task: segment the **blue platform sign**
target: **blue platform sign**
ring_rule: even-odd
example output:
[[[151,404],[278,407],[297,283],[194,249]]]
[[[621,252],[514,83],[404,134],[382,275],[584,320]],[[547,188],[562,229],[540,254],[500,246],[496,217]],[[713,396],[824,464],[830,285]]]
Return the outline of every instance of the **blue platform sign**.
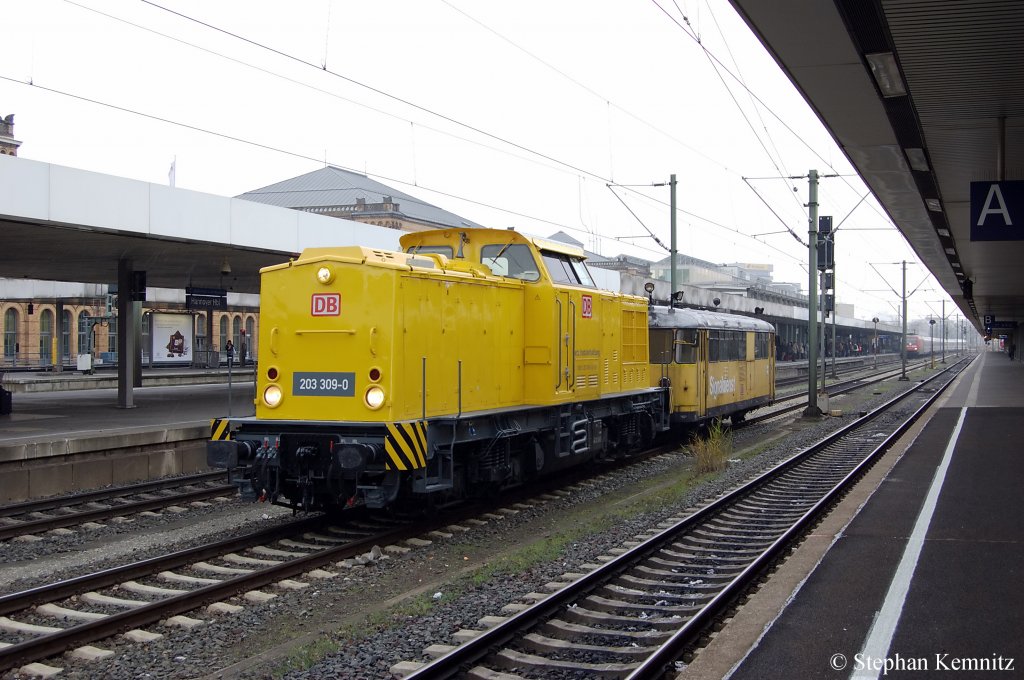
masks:
[[[970,182],[971,207],[971,241],[997,241],[1024,240],[1024,181],[1006,181]]]

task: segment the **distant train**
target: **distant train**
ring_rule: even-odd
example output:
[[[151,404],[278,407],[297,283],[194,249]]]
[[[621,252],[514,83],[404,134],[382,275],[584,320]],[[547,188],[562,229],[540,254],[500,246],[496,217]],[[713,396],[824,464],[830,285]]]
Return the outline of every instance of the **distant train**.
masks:
[[[908,358],[914,358],[920,356],[927,351],[927,345],[922,340],[920,336],[914,335],[908,335],[906,341],[906,351]]]
[[[401,252],[352,247],[306,249],[298,259],[262,270],[261,316],[255,417],[215,420],[207,458],[212,467],[228,469],[246,495],[300,510],[433,504],[495,492],[569,466],[633,453],[672,429],[726,417],[739,421],[749,410],[774,401],[774,328],[763,320],[716,312],[655,307],[648,299],[597,289],[579,248],[507,231],[465,228],[404,234]]]
[[[943,351],[943,344],[941,338],[931,338],[908,334],[906,342],[906,352],[908,358],[916,358],[930,356],[934,350],[935,355],[940,355]],[[945,354],[960,354],[969,347],[967,341],[961,338],[946,338],[944,348]]]

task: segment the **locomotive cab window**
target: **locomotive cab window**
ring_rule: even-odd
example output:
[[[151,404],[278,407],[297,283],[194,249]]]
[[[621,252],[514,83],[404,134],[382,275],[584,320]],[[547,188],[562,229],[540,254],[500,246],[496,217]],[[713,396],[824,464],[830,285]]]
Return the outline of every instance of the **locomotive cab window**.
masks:
[[[592,288],[596,287],[590,274],[582,258],[574,257],[567,254],[543,251],[542,255],[545,266],[553,282],[582,286]]]
[[[674,348],[675,362],[681,364],[695,364],[697,360],[698,340],[698,332],[694,329],[681,329],[676,331],[675,335]]]
[[[528,281],[536,281],[540,279],[538,266],[529,247],[523,244],[494,244],[481,247],[481,262],[490,268],[493,273],[500,276]]]
[[[453,258],[453,250],[451,246],[437,245],[430,246],[426,245],[420,245],[416,246],[413,246],[407,249],[407,252],[411,254],[438,254],[443,255],[449,258]]]

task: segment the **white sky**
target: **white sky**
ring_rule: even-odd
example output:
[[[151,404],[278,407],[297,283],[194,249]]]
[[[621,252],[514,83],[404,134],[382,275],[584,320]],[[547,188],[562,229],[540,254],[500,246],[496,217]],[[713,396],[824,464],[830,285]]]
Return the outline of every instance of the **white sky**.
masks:
[[[323,167],[324,162],[358,171],[484,225],[544,235],[563,230],[605,256],[626,253],[654,260],[667,256],[644,229],[669,244],[668,188],[648,186],[678,175],[679,251],[713,262],[772,263],[775,280],[807,284],[806,248],[783,230],[788,227],[807,240],[807,180],[750,179],[764,203],[743,179],[803,175],[810,169],[846,176],[821,181],[821,211],[839,223],[837,267],[839,301],[855,303],[858,318],[895,318],[901,270],[890,262],[918,260],[871,196],[855,209],[867,190],[816,117],[726,0],[522,0],[511,4],[468,0],[297,0],[293,2],[166,0],[9,0],[4,3],[5,33],[0,45],[0,117],[14,112],[21,157],[164,184],[174,157],[178,187],[231,196]],[[940,313],[944,293],[920,265],[910,265],[907,278],[908,291],[925,281],[911,298],[910,318]],[[632,216],[605,184],[640,185],[615,190],[643,222]],[[165,11],[159,4],[207,25]]]

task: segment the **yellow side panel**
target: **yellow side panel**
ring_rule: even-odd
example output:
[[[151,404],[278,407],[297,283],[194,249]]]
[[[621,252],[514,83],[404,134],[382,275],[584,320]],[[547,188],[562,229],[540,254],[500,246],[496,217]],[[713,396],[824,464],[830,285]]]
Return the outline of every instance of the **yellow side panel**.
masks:
[[[402,281],[399,297],[401,335],[396,353],[401,357],[396,393],[404,397],[395,403],[396,420],[424,416],[442,415],[513,406],[523,403],[523,292],[520,286],[497,286],[468,279],[447,279],[407,276]]]
[[[740,374],[746,370],[746,362],[740,361],[709,362],[708,370],[707,410],[742,400],[740,388],[741,384]]]
[[[697,364],[678,364],[674,363],[668,365],[668,374],[671,381],[671,400],[673,413],[686,412],[698,412],[700,407],[700,393],[702,389],[702,383]]]

